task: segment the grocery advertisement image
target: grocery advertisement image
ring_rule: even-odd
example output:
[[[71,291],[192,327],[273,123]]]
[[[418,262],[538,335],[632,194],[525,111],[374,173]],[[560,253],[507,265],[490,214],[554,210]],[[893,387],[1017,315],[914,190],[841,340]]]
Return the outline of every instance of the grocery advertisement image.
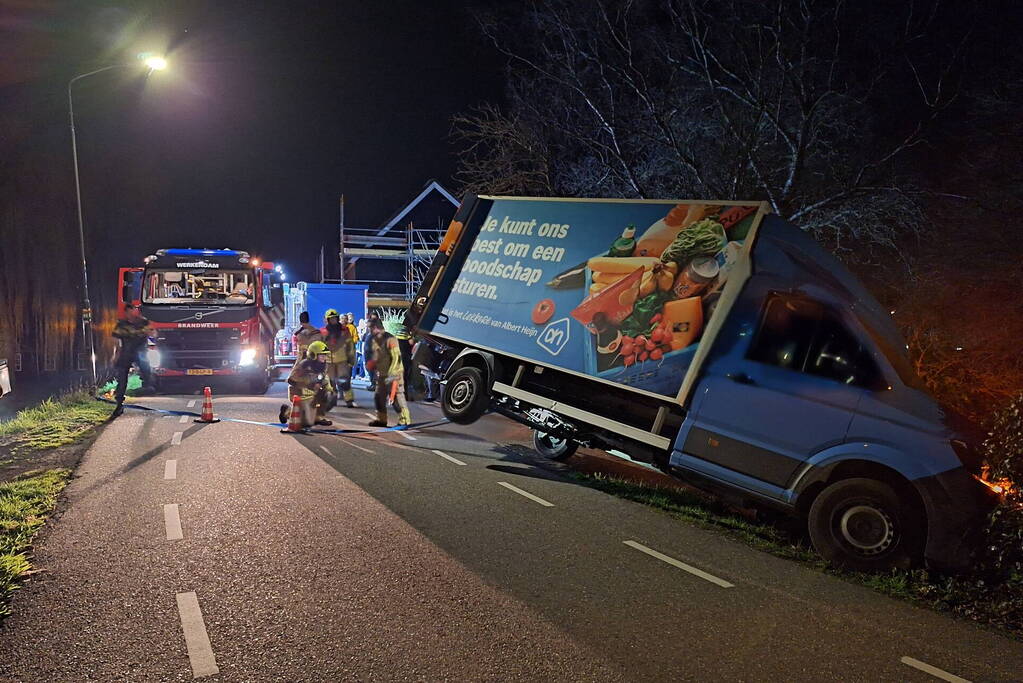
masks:
[[[545,200],[516,200],[495,198],[442,309],[446,321],[434,331],[483,347],[498,348],[510,354],[659,395],[675,397],[734,265],[740,261],[746,242],[760,218],[760,203],[656,202],[608,202]]]

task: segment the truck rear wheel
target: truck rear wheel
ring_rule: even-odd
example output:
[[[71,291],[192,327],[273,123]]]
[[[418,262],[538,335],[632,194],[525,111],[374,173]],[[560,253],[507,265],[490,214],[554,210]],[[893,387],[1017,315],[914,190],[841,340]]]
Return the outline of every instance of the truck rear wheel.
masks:
[[[469,424],[479,419],[487,410],[489,403],[488,391],[482,373],[476,367],[461,367],[453,373],[444,386],[442,398],[442,410],[444,415],[453,422],[460,424]]]
[[[811,506],[808,517],[808,531],[815,549],[826,560],[835,566],[856,571],[871,572],[910,567],[919,554],[922,535],[919,522],[910,507],[903,503],[891,487],[877,480],[865,478],[850,478],[831,484],[818,495]]]
[[[533,445],[535,450],[542,456],[549,459],[560,461],[566,460],[574,454],[578,447],[578,443],[569,439],[562,438],[543,432],[537,430],[533,430]]]

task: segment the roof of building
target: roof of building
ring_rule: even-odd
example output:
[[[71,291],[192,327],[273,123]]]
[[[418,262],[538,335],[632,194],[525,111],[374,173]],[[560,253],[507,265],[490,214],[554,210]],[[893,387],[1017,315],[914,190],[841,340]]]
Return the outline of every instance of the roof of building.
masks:
[[[389,220],[385,222],[378,234],[382,235],[387,231],[400,223],[403,218],[407,215],[421,202],[433,192],[437,192],[448,201],[456,208],[459,206],[459,201],[446,189],[436,180],[430,179],[424,186],[417,196],[392,216]]]

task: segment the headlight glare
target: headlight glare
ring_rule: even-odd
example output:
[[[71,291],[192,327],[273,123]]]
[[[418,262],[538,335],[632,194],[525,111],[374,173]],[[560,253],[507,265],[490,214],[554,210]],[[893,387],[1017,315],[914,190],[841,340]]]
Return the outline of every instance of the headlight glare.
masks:
[[[255,364],[256,354],[256,349],[248,348],[242,350],[239,361],[239,366],[247,366]]]

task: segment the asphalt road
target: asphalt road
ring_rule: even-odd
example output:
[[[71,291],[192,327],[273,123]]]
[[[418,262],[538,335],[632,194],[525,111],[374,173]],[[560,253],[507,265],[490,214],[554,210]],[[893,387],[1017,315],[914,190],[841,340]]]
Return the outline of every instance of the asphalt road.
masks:
[[[17,681],[182,680],[208,675],[231,681],[446,680],[670,680],[1023,681],[1023,644],[769,556],[641,506],[583,487],[511,444],[528,443],[528,433],[501,417],[488,417],[469,427],[445,425],[427,430],[358,436],[286,435],[269,426],[226,421],[202,426],[175,416],[129,411],[106,429],[85,458],[66,495],[66,504],[36,546],[36,573],[15,596],[12,616],[0,631],[0,679]],[[218,415],[254,421],[273,420],[284,390],[279,383],[267,397],[217,396]],[[363,427],[371,411],[368,393],[358,392],[362,409],[335,408],[336,426]],[[164,396],[143,401],[153,407],[187,411],[195,396]],[[439,407],[412,404],[416,421],[439,417]]]

